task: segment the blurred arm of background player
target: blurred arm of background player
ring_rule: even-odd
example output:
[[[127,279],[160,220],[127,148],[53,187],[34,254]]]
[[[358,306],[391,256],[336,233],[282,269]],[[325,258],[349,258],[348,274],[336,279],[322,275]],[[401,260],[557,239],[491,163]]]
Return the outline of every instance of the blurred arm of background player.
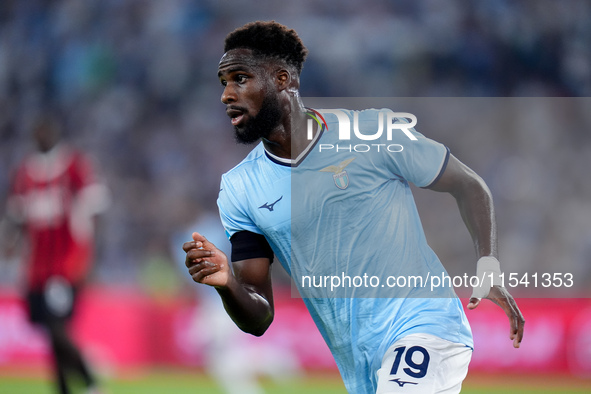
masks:
[[[184,243],[183,249],[187,254],[185,262],[194,281],[215,287],[222,299],[226,311],[239,328],[248,333],[259,336],[265,332],[273,320],[274,310],[271,277],[271,261],[267,258],[256,258],[233,262],[230,269],[227,256],[212,243],[199,233],[193,233],[193,241]]]
[[[497,241],[496,222],[494,214],[494,207],[490,191],[482,178],[452,155],[450,155],[448,164],[441,178],[429,189],[440,192],[448,192],[456,199],[462,218],[472,237],[478,257],[491,256],[497,258]],[[523,337],[525,320],[512,296],[503,286],[493,286],[487,298],[502,308],[510,320],[510,337],[515,348],[519,347]],[[474,309],[479,305],[480,299],[472,297],[468,305],[468,309]]]
[[[19,243],[23,229],[21,224],[12,219],[6,214],[0,221],[0,257],[4,257],[10,259],[17,255]]]

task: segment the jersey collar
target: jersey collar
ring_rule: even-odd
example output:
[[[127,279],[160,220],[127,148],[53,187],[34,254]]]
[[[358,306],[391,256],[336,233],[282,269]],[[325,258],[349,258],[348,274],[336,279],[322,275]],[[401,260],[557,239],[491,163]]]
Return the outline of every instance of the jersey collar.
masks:
[[[271,153],[265,149],[264,150],[267,157],[273,162],[280,165],[291,167],[297,167],[308,155],[314,148],[324,132],[326,128],[325,124],[318,125],[319,129],[312,140],[304,150],[294,159],[282,158]],[[317,114],[317,112],[311,109],[307,108],[308,110]]]

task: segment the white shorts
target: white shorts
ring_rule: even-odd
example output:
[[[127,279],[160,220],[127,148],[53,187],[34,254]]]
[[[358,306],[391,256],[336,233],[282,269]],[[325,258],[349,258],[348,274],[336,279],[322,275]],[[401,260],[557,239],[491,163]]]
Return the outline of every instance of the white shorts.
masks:
[[[389,348],[383,358],[381,367],[377,372],[378,384],[376,394],[402,393],[439,394],[460,393],[462,382],[466,376],[473,349],[463,344],[454,343],[429,334],[411,334],[400,339]]]

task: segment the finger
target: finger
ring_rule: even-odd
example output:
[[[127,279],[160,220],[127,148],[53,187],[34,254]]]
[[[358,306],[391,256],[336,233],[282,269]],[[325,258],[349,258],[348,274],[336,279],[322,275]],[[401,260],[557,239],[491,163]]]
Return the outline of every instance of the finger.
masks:
[[[467,306],[467,308],[471,310],[476,308],[480,303],[481,299],[476,297],[471,297]]]
[[[204,261],[206,261],[202,258],[192,258],[194,259],[187,258],[185,262],[185,266],[190,269],[203,262]]]
[[[218,248],[212,243],[213,242],[208,241],[206,237],[195,231],[192,235],[193,239],[198,243],[200,242],[203,248],[205,249],[214,250]]]
[[[187,252],[192,249],[196,248],[196,244],[195,241],[191,241],[189,242],[185,242],[182,247],[185,252]]]
[[[191,250],[191,251],[187,253],[187,256],[185,261],[185,265],[188,269],[204,261],[205,258],[210,258],[216,255],[213,251],[197,250]]]
[[[519,348],[521,343],[521,341],[516,337],[513,341],[513,347],[515,348]]]
[[[192,249],[197,249],[203,247],[203,243],[199,241],[192,241],[188,242],[184,242],[182,247],[185,252],[187,252]]]
[[[516,327],[514,331],[513,331],[511,339],[513,339],[513,344],[514,348],[519,348],[523,338],[525,321],[520,313],[515,317],[516,323],[515,321]]]
[[[217,265],[211,262],[206,260],[201,260],[203,261],[198,262],[190,267],[189,267],[188,271],[191,276],[192,276],[199,272],[199,271],[209,269],[213,267],[218,267]]]
[[[196,282],[201,283],[209,276],[216,273],[222,268],[205,260],[202,264],[200,264],[201,268],[193,272],[190,271],[192,279]]]
[[[499,298],[494,299],[493,301],[503,308],[510,322],[510,339],[513,340],[513,347],[518,349],[523,338],[525,320],[514,299],[505,289],[499,288]]]
[[[206,242],[207,240],[204,236],[197,232],[193,232],[192,235],[193,240],[196,241],[202,242]]]
[[[199,259],[208,258],[216,256],[216,251],[212,250],[198,249],[191,249],[191,250],[187,252],[187,259],[193,260],[195,259]]]
[[[513,347],[515,348],[519,348],[520,346],[521,341],[519,333],[519,331],[516,327],[516,329],[512,330],[509,338],[513,340]]]

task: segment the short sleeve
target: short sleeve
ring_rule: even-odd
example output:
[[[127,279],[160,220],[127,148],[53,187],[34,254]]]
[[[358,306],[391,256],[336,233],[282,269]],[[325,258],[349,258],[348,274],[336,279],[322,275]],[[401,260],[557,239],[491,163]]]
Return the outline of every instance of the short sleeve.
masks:
[[[71,175],[72,185],[77,192],[87,186],[97,182],[95,171],[96,166],[92,159],[88,156],[85,155],[80,152],[76,152],[73,157],[73,164],[71,168]]]
[[[419,187],[428,187],[436,182],[445,170],[450,154],[449,149],[444,145],[426,137],[412,128],[407,129],[415,139],[412,139],[402,131],[396,130],[392,133],[392,140],[388,144],[396,144],[395,148],[389,150],[387,155],[383,155],[386,161],[385,165],[395,174]],[[396,118],[395,122],[406,123],[405,119]]]
[[[247,211],[243,205],[245,199],[240,200],[240,196],[244,196],[244,191],[236,188],[228,180],[226,176],[222,176],[221,184],[217,202],[221,221],[224,227],[226,234],[229,240],[236,232],[247,231],[258,234],[262,234],[260,230],[253,222],[247,213]]]

